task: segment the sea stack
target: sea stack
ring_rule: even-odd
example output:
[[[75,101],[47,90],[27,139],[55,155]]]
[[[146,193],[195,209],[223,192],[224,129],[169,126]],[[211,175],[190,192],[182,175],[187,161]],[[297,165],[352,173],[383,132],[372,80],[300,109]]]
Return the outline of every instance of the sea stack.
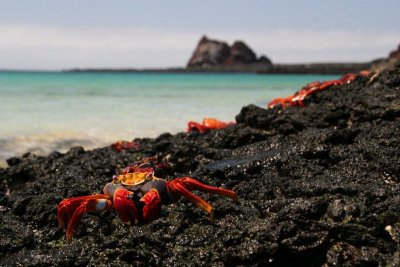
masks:
[[[395,50],[391,52],[390,51],[389,58],[390,59],[394,58],[395,59],[400,60],[400,44],[397,49],[398,50]]]
[[[381,59],[375,60],[370,70],[376,73],[379,73],[385,70],[397,67],[398,69],[400,66],[400,44],[397,48],[389,53],[388,57]]]
[[[231,47],[226,42],[215,40],[208,39],[205,35],[200,40],[194,52],[187,65],[187,67],[199,67],[222,66],[231,66],[238,65],[259,64],[270,65],[272,64],[271,60],[264,55],[258,58],[253,50],[247,45],[242,41],[235,41]]]

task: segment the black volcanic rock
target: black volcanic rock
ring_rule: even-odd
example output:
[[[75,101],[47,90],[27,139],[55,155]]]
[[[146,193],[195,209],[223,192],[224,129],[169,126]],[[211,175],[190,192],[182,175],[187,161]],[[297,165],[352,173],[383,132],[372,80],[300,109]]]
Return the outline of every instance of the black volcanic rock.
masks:
[[[12,166],[0,170],[0,266],[142,265],[149,266],[399,266],[400,250],[400,101],[400,70],[396,69],[368,77],[359,77],[349,84],[333,87],[305,99],[306,108],[265,109],[252,105],[244,107],[236,118],[239,124],[201,134],[195,133],[164,134],[154,139],[136,139],[141,146],[140,150],[126,150],[119,153],[109,147],[87,151],[77,147],[64,154],[54,153],[46,157],[38,157],[31,154],[9,161]],[[99,193],[107,182],[127,164],[149,155],[156,155],[170,163],[172,167],[165,175],[166,180],[188,175],[210,185],[221,186],[235,190],[240,198],[238,205],[222,197],[198,194],[214,205],[216,222],[211,223],[202,211],[184,199],[173,205],[162,207],[162,216],[149,224],[132,226],[124,225],[113,211],[100,214],[86,214],[71,244],[66,241],[65,232],[57,227],[57,204],[64,198]]]
[[[257,60],[256,54],[242,41],[237,41],[230,47],[224,42],[209,39],[204,35],[199,42],[197,47],[194,52],[187,65],[189,67],[198,67],[221,66],[232,66],[246,64],[251,64],[260,63],[268,65],[272,64],[270,60],[265,56]]]

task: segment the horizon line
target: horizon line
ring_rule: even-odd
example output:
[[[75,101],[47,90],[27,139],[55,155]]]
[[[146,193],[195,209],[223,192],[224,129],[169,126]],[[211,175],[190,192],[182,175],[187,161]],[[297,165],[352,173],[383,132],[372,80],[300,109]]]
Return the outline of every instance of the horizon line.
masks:
[[[0,72],[55,72],[94,71],[116,71],[114,72],[122,71],[143,72],[158,71],[179,70],[183,70],[218,69],[241,68],[245,69],[250,67],[260,66],[260,67],[268,65],[258,64],[260,65],[254,64],[232,65],[228,66],[224,65],[219,65],[207,67],[196,67],[178,66],[156,67],[143,68],[141,67],[77,67],[54,69],[40,69],[18,68],[0,68]],[[348,65],[353,64],[357,65],[366,64],[372,64],[375,62],[387,59],[388,58],[382,57],[383,58],[378,58],[367,61],[311,61],[307,62],[285,63],[273,63],[269,66],[298,66],[305,65],[303,66],[312,65]]]

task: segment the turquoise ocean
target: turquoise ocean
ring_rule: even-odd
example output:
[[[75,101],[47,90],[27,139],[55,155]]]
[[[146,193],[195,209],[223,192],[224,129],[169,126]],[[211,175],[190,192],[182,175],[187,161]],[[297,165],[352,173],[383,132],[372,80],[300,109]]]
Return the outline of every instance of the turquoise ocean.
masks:
[[[246,74],[188,74],[166,73],[80,73],[58,72],[0,72],[0,164],[4,164],[5,159],[14,156],[19,156],[27,152],[45,155],[55,150],[63,152],[73,146],[82,146],[89,149],[99,146],[108,145],[117,140],[131,140],[138,137],[155,137],[165,132],[174,133],[185,131],[188,120],[200,121],[205,117],[213,117],[226,121],[233,121],[244,105],[253,104],[264,107],[272,98],[286,96],[296,91],[310,81],[333,79],[339,77],[330,75],[268,75]]]

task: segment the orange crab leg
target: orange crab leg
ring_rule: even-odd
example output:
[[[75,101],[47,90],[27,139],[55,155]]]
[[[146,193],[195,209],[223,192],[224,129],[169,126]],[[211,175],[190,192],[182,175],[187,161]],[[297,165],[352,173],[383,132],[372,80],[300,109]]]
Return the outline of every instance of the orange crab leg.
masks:
[[[236,124],[233,122],[229,122],[227,123],[214,118],[204,118],[202,123],[203,123],[204,126],[209,129],[219,129],[227,127],[229,125]]]
[[[201,133],[205,133],[207,130],[207,128],[203,125],[196,122],[190,121],[188,124],[187,132],[196,131],[200,132]]]
[[[184,186],[179,183],[174,183],[169,185],[176,191],[185,197],[198,206],[204,211],[210,215],[211,220],[213,220],[213,214],[212,209],[213,209],[211,205],[199,197],[195,195],[184,187]]]
[[[285,103],[284,99],[286,98],[277,98],[273,99],[268,105],[268,108],[272,108],[276,106],[277,104],[281,104],[283,108],[284,106],[285,108]]]
[[[210,216],[211,220],[213,220],[213,214],[212,209],[213,209],[211,205],[199,197],[193,194],[190,190],[198,190],[209,193],[214,194],[225,196],[231,198],[236,201],[238,200],[237,194],[234,191],[210,186],[203,184],[196,180],[189,177],[185,177],[176,179],[170,181],[168,185],[175,191],[176,191],[187,198],[202,209],[204,211],[211,215]]]
[[[268,108],[272,108],[276,106],[278,104],[282,105],[281,106],[285,108],[289,103],[291,103],[292,100],[294,96],[290,95],[290,96],[282,98],[276,98],[273,100],[268,104]]]
[[[299,94],[292,98],[292,102],[290,104],[291,106],[295,106],[298,105],[302,107],[304,107],[304,103],[303,102],[304,98],[308,95],[310,91],[306,92]]]
[[[204,118],[201,124],[196,122],[190,121],[188,124],[187,132],[196,131],[201,132],[199,133],[204,133],[209,130],[214,129],[221,129],[227,127],[227,126],[235,124],[235,122],[224,122],[214,118]]]
[[[192,178],[188,177],[184,177],[177,179],[189,190],[197,190],[213,194],[217,194],[223,196],[228,197],[236,201],[238,200],[237,194],[234,191],[222,188],[213,187],[213,186],[206,185]]]
[[[340,80],[331,80],[333,81],[329,81],[322,83],[318,90],[324,90],[332,86],[337,85],[341,85],[343,82]]]
[[[354,80],[357,76],[358,75],[350,73],[345,75],[339,80],[343,83],[349,83]]]

